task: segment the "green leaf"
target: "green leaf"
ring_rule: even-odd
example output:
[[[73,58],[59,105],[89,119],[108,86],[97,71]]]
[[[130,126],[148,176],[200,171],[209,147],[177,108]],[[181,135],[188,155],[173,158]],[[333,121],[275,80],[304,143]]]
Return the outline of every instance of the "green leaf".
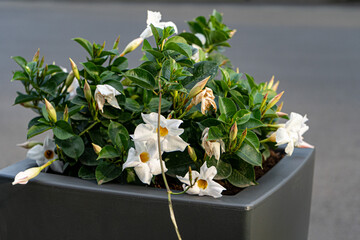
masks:
[[[115,158],[120,157],[120,153],[112,146],[108,145],[106,146],[104,146],[100,152],[97,159],[106,158]]]
[[[166,43],[165,46],[166,48],[166,45],[173,42],[174,43],[182,43],[187,44],[187,42],[183,37],[179,36],[173,36],[175,37],[171,37]]]
[[[40,97],[39,96],[31,95],[27,95],[19,93],[17,94],[19,94],[16,98],[14,104],[14,105],[17,104],[23,103],[36,100],[40,100]]]
[[[128,146],[128,143],[130,139],[129,134],[127,130],[122,124],[115,122],[111,121],[108,128],[108,134],[111,140],[114,145],[121,149],[127,150]]]
[[[246,142],[254,147],[255,149],[259,149],[260,145],[260,142],[256,134],[252,131],[247,131],[247,136],[246,134],[245,142]],[[241,134],[240,132],[239,134]]]
[[[254,118],[250,118],[246,123],[242,124],[238,124],[238,128],[240,129],[251,128],[255,128],[262,127],[265,125],[262,122]]]
[[[65,140],[56,139],[56,142],[63,151],[67,156],[76,160],[82,155],[85,149],[84,143],[81,137],[80,137],[76,135],[72,137]]]
[[[88,40],[81,38],[75,38],[71,39],[77,42],[89,53],[92,58],[93,56],[93,49],[92,45]]]
[[[219,97],[219,109],[221,114],[225,114],[227,117],[231,117],[236,113],[237,109],[237,108],[234,102],[229,98],[223,97]]]
[[[209,128],[208,136],[207,140],[215,140],[225,138],[225,136],[221,128],[223,126],[221,125],[217,126],[213,126]]]
[[[191,45],[192,44],[194,44],[198,46],[202,46],[202,44],[198,37],[194,36],[196,35],[191,33],[185,32],[181,33],[178,35],[184,38],[185,40],[186,38],[187,43]]]
[[[196,169],[196,166],[194,162],[189,156],[189,155],[186,150],[185,152],[175,151],[177,152],[172,152],[164,154],[163,157],[166,162],[166,166],[168,170],[166,174],[173,177],[176,177],[176,175],[180,176],[184,176],[188,171],[190,165],[192,169]]]
[[[21,71],[16,71],[13,76],[13,77],[11,81],[18,80],[25,81],[29,81],[28,76],[27,78],[26,74]]]
[[[63,71],[59,66],[55,65],[48,65],[48,70],[46,72],[47,76],[48,75],[59,72],[60,73],[64,73]]]
[[[126,109],[133,112],[141,112],[143,108],[141,106],[137,101],[131,98],[126,98],[125,109]]]
[[[122,72],[128,68],[128,62],[127,58],[123,57],[118,57],[113,63],[111,69],[111,71],[118,72],[116,73],[120,73]]]
[[[97,161],[97,157],[98,157],[96,153],[94,152],[93,148],[86,147],[84,153],[80,156],[79,160],[83,165],[90,166],[97,166],[99,163],[99,161]]]
[[[194,64],[194,69],[191,70],[193,71],[189,71],[194,75],[192,76],[187,78],[182,81],[181,84],[187,88],[190,89],[198,82],[210,76],[209,82],[213,77],[215,77],[218,71],[218,64],[215,62],[207,61],[203,61],[198,63]]]
[[[244,109],[237,111],[233,118],[234,120],[235,122],[236,120],[237,125],[240,125],[245,123],[249,120],[251,116],[251,112],[247,110]]]
[[[51,78],[46,82],[55,82],[56,86],[56,87],[65,81],[68,75],[68,73],[60,72],[58,73],[57,73],[51,76]]]
[[[159,102],[159,98],[152,98],[149,103],[147,107],[149,108],[151,112],[157,112],[158,110]],[[161,102],[161,112],[164,112],[169,110],[173,103],[163,98]]]
[[[98,67],[93,63],[91,62],[83,62],[85,63],[80,63],[82,66],[83,64],[83,66],[86,71],[92,78],[97,80],[99,78],[99,74],[100,74]]]
[[[56,82],[54,81],[49,80],[46,82],[41,86],[40,87],[41,90],[46,93],[54,97],[56,96],[57,86],[58,86]]]
[[[189,45],[185,43],[174,42],[170,42],[166,44],[164,50],[172,50],[177,52],[189,58],[192,56],[192,49]]]
[[[78,172],[78,177],[86,180],[91,180],[96,179],[95,172],[93,168],[86,166],[82,165],[84,166],[81,166]]]
[[[22,57],[20,56],[14,56],[16,57],[11,57],[21,68],[25,69],[26,65],[27,65],[27,61]]]
[[[63,120],[60,120],[55,123],[55,127],[53,130],[54,135],[58,138],[58,139],[63,140],[70,138],[75,135],[74,134],[71,125],[67,122]]]
[[[152,24],[150,24],[151,29],[156,42],[157,43],[158,43],[160,39],[159,30],[162,34],[162,29],[158,28],[157,28]]]
[[[206,161],[208,167],[215,166],[217,170],[217,173],[215,177],[214,178],[215,180],[219,180],[226,179],[231,175],[232,171],[232,167],[230,163],[227,163],[221,160],[217,160],[213,157]]]
[[[258,149],[244,141],[241,146],[239,150],[236,153],[236,155],[248,163],[254,166],[262,166],[262,156],[259,151]]]
[[[41,124],[36,124],[30,127],[30,128],[27,133],[27,139],[29,139],[46,131],[52,128],[50,127],[52,126],[50,126],[46,124],[40,123]]]
[[[125,76],[129,79],[134,83],[141,87],[143,87],[147,89],[152,90],[155,88],[155,80],[151,73],[141,68],[134,68],[136,69],[132,69],[126,72]]]
[[[103,84],[107,84],[115,88],[118,92],[123,93],[123,86],[120,81],[114,80],[107,80],[103,82]]]
[[[107,162],[103,161],[96,167],[95,174],[97,182],[100,185],[104,183],[108,182],[115,179],[115,178],[119,177],[122,172],[122,168],[112,163]]]
[[[209,37],[211,43],[214,44],[221,43],[228,40],[228,36],[223,31],[215,30],[216,31],[211,31]]]
[[[242,164],[242,166],[238,169],[233,169],[231,174],[227,179],[231,184],[237,187],[244,188],[250,186],[256,185],[255,176],[254,170],[252,166],[248,164]]]

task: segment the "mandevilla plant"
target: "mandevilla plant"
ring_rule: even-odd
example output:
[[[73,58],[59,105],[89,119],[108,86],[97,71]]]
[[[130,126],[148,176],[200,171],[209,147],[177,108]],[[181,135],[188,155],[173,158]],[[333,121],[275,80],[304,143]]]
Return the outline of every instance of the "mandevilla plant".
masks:
[[[54,139],[47,137],[43,143],[30,141],[20,145],[29,149],[27,157],[35,160],[39,167],[26,170],[16,176],[13,184],[25,184],[32,178],[49,168],[53,171],[90,180],[96,180],[99,185],[113,180],[121,183],[154,184],[157,176],[161,174],[168,194],[171,217],[179,237],[171,202],[171,195],[185,193],[221,197],[224,186],[230,185],[241,188],[256,184],[254,167],[262,165],[276,146],[286,144],[285,152],[291,155],[295,147],[313,147],[303,141],[302,135],[308,130],[307,118],[295,113],[288,114],[281,112],[282,104],[278,105],[283,92],[277,93],[278,83],[272,78],[269,82],[257,84],[251,76],[234,70],[228,58],[222,54],[224,48],[230,47],[228,40],[233,37],[235,30],[229,29],[222,21],[222,15],[215,10],[208,19],[201,16],[188,23],[191,31],[178,34],[174,22],[161,22],[161,13],[148,11],[147,27],[137,38],[129,43],[122,52],[118,52],[119,38],[115,40],[112,49],[106,51],[105,44],[92,43],[82,38],[73,38],[89,53],[85,61],[80,63],[82,70],[70,57],[71,72],[55,64],[45,65],[43,56],[40,60],[39,49],[30,62],[19,56],[13,58],[22,69],[15,72],[12,80],[19,80],[25,88],[25,93],[18,93],[15,103],[34,110],[38,115],[29,122],[27,139],[51,130]],[[142,44],[142,64],[129,70],[126,56]],[[183,192],[170,191],[167,176],[183,185]],[[284,125],[276,123],[281,117],[288,120]]]

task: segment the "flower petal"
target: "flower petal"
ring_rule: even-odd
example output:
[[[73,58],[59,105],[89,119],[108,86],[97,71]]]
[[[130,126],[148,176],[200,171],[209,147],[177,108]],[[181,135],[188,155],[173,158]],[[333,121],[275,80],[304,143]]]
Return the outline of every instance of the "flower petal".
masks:
[[[181,137],[177,136],[173,136],[167,135],[162,142],[162,151],[168,152],[179,151],[184,151],[185,149],[189,144],[184,141]]]
[[[135,149],[134,148],[130,148],[128,154],[127,160],[126,161],[123,165],[123,171],[125,168],[134,167],[135,167],[139,165],[140,163],[139,158]]]
[[[149,185],[153,175],[151,173],[149,166],[146,164],[141,163],[133,169],[135,170],[135,171],[139,179],[144,183]]]
[[[37,145],[33,147],[27,152],[27,158],[35,160],[43,160],[45,159],[44,154],[44,150],[43,146],[39,145]]]
[[[152,139],[156,140],[156,136],[154,127],[152,125],[148,124],[139,124],[136,128],[133,135],[131,135],[134,141],[146,141]]]
[[[279,128],[276,132],[276,139],[277,145],[281,145],[287,143],[291,140],[285,128]]]
[[[54,161],[50,166],[50,169],[55,172],[62,173],[63,173],[64,170],[63,169],[64,163],[62,161],[58,160]]]

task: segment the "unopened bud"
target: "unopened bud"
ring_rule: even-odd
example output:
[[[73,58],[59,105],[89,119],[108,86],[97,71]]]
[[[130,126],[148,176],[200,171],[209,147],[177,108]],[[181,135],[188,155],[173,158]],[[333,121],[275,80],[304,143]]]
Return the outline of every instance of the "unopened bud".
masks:
[[[42,73],[43,77],[45,77],[47,73],[48,69],[48,65],[46,64]]]
[[[84,87],[84,94],[86,99],[88,103],[91,103],[92,95],[90,87],[87,81],[88,80],[85,80]]]
[[[274,82],[274,74],[269,82],[268,87],[266,88],[271,89],[272,89]]]
[[[237,31],[238,30],[234,29],[229,33],[230,38],[232,38]]]
[[[32,141],[26,141],[26,142],[19,144],[18,144],[15,146],[26,148],[24,149],[29,149],[37,145],[41,145],[43,144],[42,142]]]
[[[283,102],[281,102],[277,109],[277,112],[281,112],[283,106]]]
[[[56,112],[54,108],[50,102],[46,99],[44,99],[45,103],[46,110],[48,114],[50,120],[54,122],[58,121],[57,120],[57,117]]]
[[[187,148],[188,152],[188,153],[191,159],[195,162],[197,161],[197,156],[193,148],[192,148],[189,144]]]
[[[272,90],[274,90],[276,92],[278,88],[279,84],[279,81],[278,81],[272,86]]]
[[[79,80],[80,80],[80,76],[77,66],[71,58],[69,58],[69,59],[71,63],[72,70],[74,74],[75,77]]]
[[[120,34],[116,39],[113,45],[113,49],[118,49],[118,45],[120,40]]]
[[[236,121],[231,128],[229,136],[230,142],[234,142],[232,141],[236,140],[238,131],[237,125]]]
[[[276,112],[276,115],[279,117],[288,116],[288,114],[283,112]]]
[[[70,85],[71,85],[73,81],[75,76],[73,71],[71,70],[67,77],[65,81],[65,85],[67,89]]]
[[[196,84],[190,91],[188,97],[188,99],[191,99],[201,92],[207,83],[210,78],[210,76],[206,78]]]
[[[102,149],[99,145],[92,143],[93,148],[94,152],[98,155],[101,151]]]
[[[69,118],[69,114],[67,105],[66,104],[63,115],[63,120],[67,122]]]
[[[39,66],[41,68],[43,66],[44,62],[44,55],[41,59]]]
[[[266,104],[267,98],[268,98],[268,94],[267,92],[264,96],[260,106],[260,111],[262,111]]]
[[[247,135],[247,127],[242,133],[240,137],[239,146],[241,146],[241,145],[245,139]]]
[[[35,62],[37,62],[39,60],[39,56],[40,48],[38,48],[38,49],[34,56],[33,57],[32,61]]]
[[[276,142],[276,132],[273,132],[267,140],[270,142]]]
[[[26,108],[35,108],[35,105],[31,102],[23,102],[25,103],[21,103],[19,104]]]
[[[268,104],[264,112],[264,113],[268,110],[272,108],[280,99],[282,96],[284,92],[284,91],[280,93],[273,98]]]
[[[121,57],[133,51],[138,47],[139,47],[141,43],[142,43],[144,39],[142,38],[139,38],[135,39],[128,44],[120,55]]]

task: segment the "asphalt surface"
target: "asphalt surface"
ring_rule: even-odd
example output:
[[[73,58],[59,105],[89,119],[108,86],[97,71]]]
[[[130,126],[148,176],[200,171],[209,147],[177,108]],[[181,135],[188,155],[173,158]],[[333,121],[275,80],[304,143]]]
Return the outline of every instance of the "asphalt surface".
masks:
[[[190,20],[199,15],[209,15],[214,8],[224,13],[224,20],[230,27],[239,30],[231,41],[233,48],[228,54],[234,65],[253,76],[258,82],[269,80],[273,74],[280,83],[280,90],[285,90],[284,99],[284,111],[288,112],[292,111],[308,115],[310,130],[305,135],[305,140],[316,146],[316,160],[309,240],[354,240],[360,237],[360,99],[359,95],[360,87],[359,71],[360,65],[360,6],[246,6],[233,4],[221,5],[203,3],[195,5],[186,4],[144,3],[109,3],[102,6],[98,4],[74,3],[0,2],[0,155],[0,169],[26,157],[26,150],[18,148],[15,145],[26,140],[26,125],[33,116],[32,112],[19,106],[12,106],[17,91],[23,91],[20,83],[11,83],[11,72],[18,67],[9,57],[21,55],[30,60],[38,47],[48,63],[53,61],[69,69],[68,56],[79,62],[87,55],[71,38],[82,37],[101,44],[105,39],[110,47],[117,35],[121,35],[120,49],[124,47],[129,41],[137,37],[145,27],[146,9],[159,10],[163,13],[163,20],[174,21],[180,30],[187,29],[185,20]],[[130,61],[134,67],[141,55],[137,52],[131,54]]]

